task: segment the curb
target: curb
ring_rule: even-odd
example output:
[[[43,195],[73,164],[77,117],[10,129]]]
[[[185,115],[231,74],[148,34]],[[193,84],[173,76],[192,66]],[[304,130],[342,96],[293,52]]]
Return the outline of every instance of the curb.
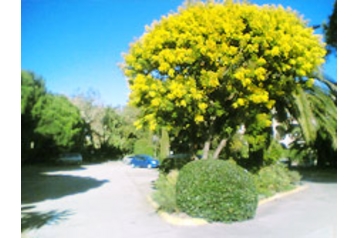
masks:
[[[204,219],[199,218],[195,218],[187,217],[188,218],[179,217],[179,214],[170,214],[166,212],[158,210],[159,209],[159,205],[154,201],[150,195],[148,195],[147,198],[148,201],[157,212],[158,215],[164,220],[170,224],[180,226],[194,226],[210,224]]]
[[[196,226],[209,224],[210,223],[205,220],[200,218],[184,218],[173,215],[166,212],[160,211],[158,213],[160,217],[170,224],[180,226]]]
[[[305,190],[310,186],[306,185],[301,185],[294,189],[290,190],[286,192],[284,192],[278,193],[271,197],[266,198],[259,201],[258,206],[260,206],[272,201],[277,200],[282,198],[299,192]]]
[[[174,214],[170,214],[166,212],[158,210],[159,209],[159,205],[154,201],[150,195],[148,195],[147,198],[148,202],[156,209],[158,215],[164,220],[170,224],[178,226],[192,226],[205,225],[210,223],[204,219],[198,218],[193,218],[189,217],[183,218],[184,217],[179,217],[179,213],[178,215]],[[265,204],[285,197],[302,191],[307,189],[310,186],[306,185],[301,185],[294,189],[286,192],[279,193],[271,197],[264,199],[263,199],[258,202],[258,207]]]

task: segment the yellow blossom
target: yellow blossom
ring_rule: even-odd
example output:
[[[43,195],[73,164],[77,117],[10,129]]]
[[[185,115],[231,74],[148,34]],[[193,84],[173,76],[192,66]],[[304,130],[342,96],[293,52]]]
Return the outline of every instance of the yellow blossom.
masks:
[[[197,115],[196,114],[194,119],[196,123],[199,123],[204,121],[204,117],[202,115],[198,114]]]
[[[313,78],[309,78],[306,82],[306,84],[308,87],[312,87],[314,83],[314,79]]]
[[[154,98],[156,99],[151,100],[151,105],[155,107],[159,106],[160,104],[160,100],[158,98]]]
[[[138,120],[139,121],[135,121],[134,124],[135,128],[138,130],[142,128],[142,125],[140,121]]]
[[[149,125],[149,129],[152,131],[156,131],[155,130],[157,126],[157,123],[153,121],[150,121]]]
[[[257,78],[257,79],[262,81],[265,80],[266,70],[265,68],[261,67],[260,67],[255,70],[255,74]]]
[[[183,99],[180,101],[180,106],[186,107],[187,105],[186,101]]]
[[[266,105],[266,106],[268,109],[272,109],[272,108],[275,104],[275,100],[269,100]]]
[[[155,91],[150,91],[149,94],[150,97],[155,97],[156,95]]]
[[[274,98],[278,98],[283,95],[292,93],[295,89],[297,77],[305,78],[319,72],[319,67],[324,63],[325,47],[323,40],[315,35],[312,29],[292,10],[270,5],[260,6],[232,1],[209,1],[193,1],[193,3],[184,7],[176,13],[169,14],[147,28],[145,34],[130,45],[129,53],[124,55],[124,62],[121,68],[128,80],[130,90],[129,103],[143,109],[144,115],[140,117],[142,123],[136,126],[147,126],[153,129],[158,127],[157,123],[165,121],[164,126],[171,126],[184,128],[188,120],[183,120],[183,125],[173,116],[178,114],[193,118],[198,125],[211,115],[215,115],[219,119],[219,111],[226,111],[225,105],[231,102],[231,108],[239,108],[245,113],[251,113],[272,108],[275,104]],[[219,109],[215,107],[207,111],[209,102],[224,107]],[[261,120],[261,126],[269,126],[270,120],[266,118]],[[307,86],[312,85],[312,79],[306,81]],[[174,115],[163,120],[163,115]]]
[[[241,98],[240,97],[237,101],[238,105],[243,106],[245,104],[245,100]]]
[[[280,52],[278,47],[276,46],[275,45],[271,51],[272,56],[276,56],[279,55]]]
[[[208,106],[207,104],[202,102],[201,104],[200,102],[198,106],[200,110],[204,111]]]

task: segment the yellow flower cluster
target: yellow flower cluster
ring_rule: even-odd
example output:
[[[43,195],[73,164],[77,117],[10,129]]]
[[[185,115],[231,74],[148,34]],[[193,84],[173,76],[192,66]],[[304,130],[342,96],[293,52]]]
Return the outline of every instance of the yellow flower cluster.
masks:
[[[208,106],[206,103],[202,102],[198,104],[199,109],[204,112]]]
[[[160,117],[162,111],[170,111],[181,110],[181,114],[189,116],[194,123],[201,123],[212,114],[220,115],[220,113],[210,110],[206,110],[210,102],[218,102],[218,105],[228,105],[224,100],[231,100],[230,104],[234,109],[241,110],[245,107],[249,112],[251,107],[257,107],[264,106],[270,109],[276,104],[273,99],[295,89],[286,86],[298,78],[312,78],[324,61],[325,47],[320,36],[316,35],[294,11],[279,6],[269,5],[259,6],[250,4],[225,1],[225,3],[209,3],[195,2],[179,9],[178,13],[171,13],[146,28],[145,34],[131,45],[129,51],[124,57],[123,73],[127,76],[131,92],[130,99],[131,104],[143,108],[152,117],[141,120],[141,124],[146,124],[152,128],[156,128],[156,117]],[[313,80],[308,80],[306,84],[311,85]]]
[[[194,121],[197,123],[203,122],[204,121],[204,117],[202,115],[198,114],[196,115],[195,116]]]

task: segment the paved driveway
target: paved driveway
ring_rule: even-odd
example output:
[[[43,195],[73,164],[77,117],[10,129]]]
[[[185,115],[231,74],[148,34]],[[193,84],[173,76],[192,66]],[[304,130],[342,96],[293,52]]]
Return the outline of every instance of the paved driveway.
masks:
[[[162,238],[175,237],[193,238],[202,237],[290,237],[319,238],[336,237],[337,197],[337,183],[333,181],[307,181],[309,188],[303,191],[278,200],[261,205],[258,209],[255,219],[241,223],[227,224],[216,223],[199,226],[175,226],[166,222],[156,214],[155,209],[147,202],[147,197],[152,190],[152,183],[158,176],[157,170],[141,169],[134,169],[120,162],[110,162],[97,165],[89,165],[76,168],[47,168],[22,168],[22,227],[27,229],[22,233],[22,237],[50,238],[79,238],[101,237],[105,238],[134,237]]]

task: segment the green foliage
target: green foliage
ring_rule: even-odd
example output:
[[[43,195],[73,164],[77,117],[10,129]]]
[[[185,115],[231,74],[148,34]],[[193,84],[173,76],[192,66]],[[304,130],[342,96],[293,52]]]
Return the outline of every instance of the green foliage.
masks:
[[[44,82],[41,78],[36,77],[34,73],[22,70],[21,73],[21,114],[29,113],[32,109],[32,108],[36,103],[38,99],[44,95],[45,95],[46,91],[45,87]]]
[[[83,129],[83,122],[81,118],[79,110],[64,96],[48,94],[43,97],[37,102],[32,111],[32,115],[37,119],[37,126],[35,132],[45,137],[50,138],[54,141],[55,145],[64,149],[69,149],[82,143]]]
[[[81,94],[74,96],[76,97],[71,98],[71,102],[80,110],[81,116],[86,123],[88,129],[86,134],[89,139],[86,144],[86,146],[95,149],[101,148],[101,145],[104,140],[104,128],[102,123],[105,112],[105,108],[97,103],[99,95],[93,90],[89,90],[86,94]]]
[[[110,107],[106,107],[103,116],[101,120],[102,129],[101,150],[108,148],[112,148],[112,152],[109,156],[113,156],[121,154],[126,154],[132,152],[134,143],[132,136],[132,132],[134,132],[134,127],[124,119],[126,118],[121,114],[121,111],[115,109]]]
[[[250,173],[246,171],[242,168],[226,161],[209,159],[210,160],[200,160],[189,163],[183,167],[179,174],[177,185],[177,205],[182,211],[193,217],[197,217],[206,219],[210,221],[215,221],[230,222],[246,220],[254,217],[256,211],[258,200],[254,181]]]
[[[303,165],[313,158],[313,153],[314,153],[310,147],[303,147],[300,145],[298,145],[294,144],[293,146],[286,151],[286,158],[288,158],[292,161],[290,162],[295,162],[298,164]]]
[[[175,212],[179,212],[179,210],[176,203],[176,185],[179,173],[178,170],[173,170],[168,174],[164,174],[160,173],[158,178],[155,183],[155,186],[156,190],[153,194],[153,198],[155,202],[159,205],[159,209],[170,213]]]
[[[272,139],[270,144],[268,148],[265,150],[264,155],[264,161],[265,165],[269,165],[275,163],[280,159],[286,156],[287,155],[287,151],[286,150],[277,140],[273,139]]]
[[[170,146],[169,135],[167,131],[163,129],[161,130],[160,145],[160,153],[159,158],[161,161],[169,155],[170,151]]]
[[[320,88],[315,85],[307,95],[311,103],[316,122],[318,125],[318,133],[322,132],[327,139],[331,142],[331,146],[335,151],[337,148],[337,110],[336,99],[331,97],[331,92],[327,93]]]
[[[293,95],[295,105],[297,112],[297,119],[301,127],[303,135],[307,144],[311,144],[315,141],[317,134],[318,125],[315,121],[314,115],[314,111],[315,109],[311,103],[310,100],[309,96],[307,92],[305,92],[303,88],[298,88],[297,92]]]
[[[39,139],[35,132],[37,122],[32,114],[32,110],[37,101],[46,94],[44,82],[41,78],[39,78],[33,73],[26,71],[22,70],[21,73],[21,157],[23,161],[31,159],[36,156],[35,155],[33,146],[35,141],[38,141]]]
[[[33,73],[26,71],[21,71],[21,112],[22,142],[21,146],[22,150],[22,158],[28,162],[41,161],[47,161],[61,151],[69,151],[73,149],[80,151],[82,148],[84,137],[84,122],[81,118],[79,110],[64,96],[56,95],[46,92],[44,82],[41,78],[37,78]]]
[[[298,120],[306,145],[317,151],[319,161],[326,160],[325,156],[328,156],[332,162],[331,164],[335,165],[337,146],[337,115],[336,92],[336,87],[333,85],[326,82],[326,85],[329,86],[329,90],[324,91],[323,89],[317,86],[313,86],[304,90],[300,89],[294,97],[294,103],[289,112]],[[325,141],[322,143],[322,139]]]
[[[249,146],[247,141],[244,136],[244,135],[237,133],[231,138],[230,145],[230,151],[236,155],[241,158],[248,158],[249,156]]]
[[[134,144],[134,154],[145,154],[153,156],[154,155],[154,151],[153,144],[151,140],[147,138],[142,138],[137,140],[136,140]]]
[[[161,163],[159,168],[162,173],[168,173],[173,170],[180,170],[183,166],[192,161],[193,161],[192,156],[189,154],[181,154],[174,156],[170,156],[164,159]]]
[[[134,149],[135,144],[138,138],[144,138],[144,134],[136,130],[133,124],[136,119],[137,113],[138,113],[136,109],[130,107],[126,107],[122,110],[110,107],[106,107],[100,121],[102,127],[101,140],[101,149],[105,145],[112,147],[119,153],[125,154],[132,153]],[[147,151],[144,153],[149,153],[145,145],[143,151]],[[139,147],[142,145],[137,145],[136,150],[138,153]],[[148,140],[148,146],[152,143]],[[143,141],[138,143],[144,143]],[[152,154],[154,153],[150,152]]]
[[[289,169],[288,174],[289,178],[292,185],[296,185],[300,183],[302,178],[301,174],[299,172],[290,170]]]
[[[323,130],[318,133],[317,139],[314,144],[314,148],[316,159],[317,157],[317,167],[323,168],[326,167],[337,167],[337,149],[331,146],[330,147],[331,141],[331,139]]]
[[[337,1],[335,1],[335,2],[332,14],[329,16],[329,20],[328,24],[325,24],[323,25],[325,37],[326,42],[328,46],[328,52],[329,52],[333,49],[337,50]]]
[[[118,154],[123,155],[133,153],[134,145],[136,139],[141,137],[141,132],[136,130],[133,124],[137,117],[139,111],[135,108],[128,106],[121,108],[105,107],[99,103],[95,92],[90,91],[85,94],[81,94],[77,95],[71,99],[72,103],[80,110],[81,116],[86,123],[87,127],[86,133],[87,139],[85,144],[88,149],[96,152],[93,156],[94,161],[98,156],[112,157],[110,158],[117,157]]]
[[[301,177],[298,172],[294,171],[290,171],[285,165],[279,164],[272,164],[274,165],[267,166],[260,169],[257,174],[254,175],[256,186],[258,192],[261,197],[268,197],[273,195],[279,192],[285,191],[293,188],[295,184],[296,184],[300,181]]]

